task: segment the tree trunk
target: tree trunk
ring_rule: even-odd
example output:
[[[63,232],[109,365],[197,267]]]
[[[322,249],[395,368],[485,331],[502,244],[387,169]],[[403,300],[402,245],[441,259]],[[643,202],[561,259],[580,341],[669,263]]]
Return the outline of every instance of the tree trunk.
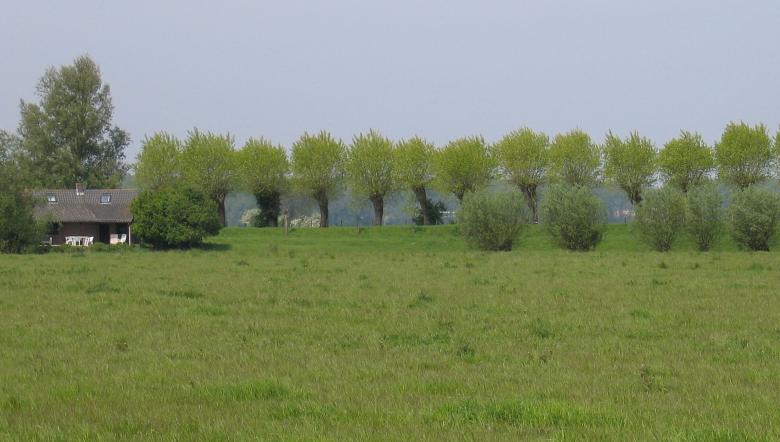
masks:
[[[424,187],[419,187],[412,189],[420,205],[421,210],[423,218],[423,225],[431,225],[430,213],[430,209],[428,206],[428,201],[426,191]]]
[[[218,210],[219,222],[222,227],[226,227],[226,213],[225,200],[225,196],[221,196],[217,198]]]
[[[521,188],[522,193],[531,212],[531,217],[532,223],[537,224],[539,221],[538,217],[537,202],[537,185],[528,185]]]
[[[383,196],[375,196],[370,198],[374,208],[374,212],[373,225],[376,226],[383,226]]]
[[[320,192],[314,197],[318,201],[320,212],[320,228],[327,228],[329,224],[328,221],[328,197],[324,192]]]
[[[280,212],[281,202],[281,196],[279,192],[270,192],[272,193],[260,194],[256,194],[255,196],[257,203],[261,210],[261,215],[267,227],[278,227],[278,220]]]

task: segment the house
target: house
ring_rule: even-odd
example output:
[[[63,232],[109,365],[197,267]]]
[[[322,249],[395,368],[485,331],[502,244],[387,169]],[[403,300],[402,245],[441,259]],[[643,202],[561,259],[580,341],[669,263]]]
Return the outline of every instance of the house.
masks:
[[[91,238],[95,242],[102,242],[107,244],[119,242],[124,239],[127,244],[132,242],[131,226],[133,217],[129,206],[139,192],[135,189],[85,189],[78,183],[75,189],[57,189],[39,190],[32,193],[36,199],[34,214],[36,219],[50,221],[52,224],[46,239],[53,245],[65,244],[67,237]]]

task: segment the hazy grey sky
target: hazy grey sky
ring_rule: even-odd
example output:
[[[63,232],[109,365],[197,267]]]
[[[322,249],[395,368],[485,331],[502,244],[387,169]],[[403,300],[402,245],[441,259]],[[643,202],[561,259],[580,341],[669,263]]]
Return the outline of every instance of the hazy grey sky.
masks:
[[[144,136],[163,129],[183,137],[190,128],[233,133],[239,146],[250,136],[262,136],[287,146],[304,131],[326,129],[348,141],[354,133],[374,127],[394,139],[419,134],[439,143],[465,135],[482,134],[491,142],[508,131],[526,125],[552,134],[579,126],[600,141],[607,129],[623,134],[636,129],[660,144],[683,129],[696,129],[713,142],[730,119],[767,123],[774,133],[780,121],[780,0],[580,0],[492,1],[438,0],[218,1],[16,1],[0,0],[0,61],[0,129],[17,128],[19,99],[34,100],[35,84],[48,66],[69,63],[80,54],[89,54],[101,67],[104,80],[111,85],[118,125],[130,131],[133,141],[127,158],[133,161]]]

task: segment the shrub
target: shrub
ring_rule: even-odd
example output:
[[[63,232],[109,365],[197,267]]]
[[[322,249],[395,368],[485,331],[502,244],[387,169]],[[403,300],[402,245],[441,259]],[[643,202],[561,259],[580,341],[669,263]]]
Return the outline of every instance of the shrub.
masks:
[[[588,251],[592,249],[601,241],[607,216],[606,209],[601,200],[593,194],[589,188],[581,186],[559,185],[551,187],[546,190],[541,206],[541,221],[545,228],[559,245],[570,250]]]
[[[513,193],[489,193],[484,190],[477,193],[466,193],[458,217],[459,229],[470,245],[485,250],[511,250],[514,242],[523,230],[527,217],[522,199]]]
[[[774,235],[780,212],[780,197],[776,194],[767,190],[751,186],[737,193],[734,197],[729,210],[733,238],[738,244],[751,250],[768,251],[770,243]]]
[[[30,197],[18,191],[1,191],[0,196],[0,252],[9,253],[18,253],[30,249],[41,240],[42,226],[34,220],[32,211],[33,205]]]
[[[670,186],[663,187],[665,188],[648,190],[644,199],[638,206],[636,212],[636,223],[644,240],[657,251],[669,251],[677,235],[684,225],[685,217],[685,198],[680,191]]]
[[[686,230],[694,239],[700,251],[704,251],[709,250],[722,229],[722,211],[723,197],[715,185],[710,184],[692,187],[687,194],[686,221]]]
[[[147,191],[142,193],[132,204],[132,211],[134,216],[133,233],[145,243],[157,248],[186,248],[201,244],[205,237],[217,234],[221,228],[219,220],[216,203],[199,191],[189,188],[180,188],[176,189],[167,189],[156,192]]]

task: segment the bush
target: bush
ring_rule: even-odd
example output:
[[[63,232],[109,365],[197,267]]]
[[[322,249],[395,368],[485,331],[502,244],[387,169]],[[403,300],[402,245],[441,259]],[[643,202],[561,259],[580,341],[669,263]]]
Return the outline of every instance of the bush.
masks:
[[[709,250],[717,237],[722,230],[723,197],[715,185],[710,184],[692,187],[687,193],[686,221],[686,230],[694,239],[700,251],[705,251]]]
[[[570,250],[588,251],[592,249],[601,241],[607,216],[606,208],[600,199],[593,194],[589,188],[581,186],[563,185],[551,186],[546,191],[540,208],[541,214],[541,221],[545,228],[559,245]]]
[[[18,191],[0,191],[0,252],[9,253],[19,253],[32,248],[41,241],[42,225],[33,219],[33,203],[30,197]]]
[[[187,248],[201,244],[205,237],[217,234],[221,228],[216,204],[201,192],[190,188],[161,190],[157,192],[145,191],[132,203],[132,210],[134,217],[133,234],[143,242],[156,248]]]
[[[511,250],[514,242],[523,230],[527,219],[525,205],[520,197],[512,193],[489,193],[483,190],[477,193],[466,193],[458,217],[459,229],[470,245],[485,250]]]
[[[686,205],[684,196],[680,191],[670,186],[659,189],[651,189],[647,191],[645,197],[636,209],[636,223],[644,240],[657,251],[669,251],[677,235],[684,225]]]
[[[733,238],[738,244],[751,250],[768,251],[770,243],[774,235],[780,212],[780,196],[770,191],[751,186],[746,189],[737,193],[734,197],[729,210]]]

